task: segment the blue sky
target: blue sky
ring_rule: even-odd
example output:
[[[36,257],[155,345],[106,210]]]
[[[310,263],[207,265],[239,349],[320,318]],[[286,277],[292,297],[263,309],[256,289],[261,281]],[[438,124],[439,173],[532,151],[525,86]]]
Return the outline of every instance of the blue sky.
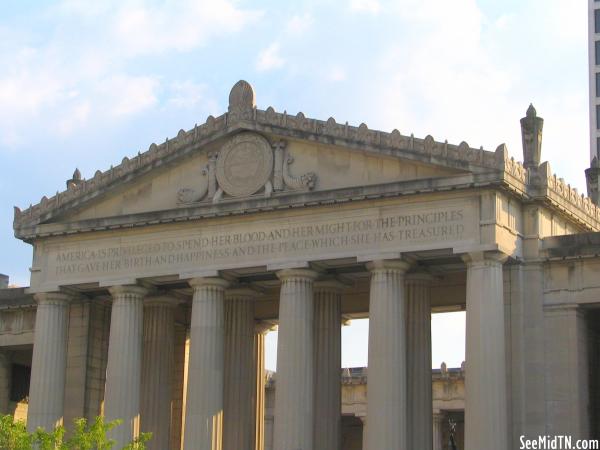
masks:
[[[543,158],[551,161],[554,171],[581,190],[585,187],[583,171],[588,164],[587,33],[586,2],[557,0],[438,0],[260,1],[211,0],[147,1],[128,0],[93,2],[85,0],[36,1],[3,0],[0,16],[0,263],[0,272],[7,273],[15,284],[27,285],[31,248],[12,237],[12,205],[24,207],[61,189],[77,166],[86,177],[173,135],[226,110],[229,88],[241,77],[255,85],[258,105],[319,118],[334,117],[338,122],[367,123],[369,127],[449,140],[493,150],[504,141],[515,158],[521,159],[519,121],[531,101],[545,120]]]

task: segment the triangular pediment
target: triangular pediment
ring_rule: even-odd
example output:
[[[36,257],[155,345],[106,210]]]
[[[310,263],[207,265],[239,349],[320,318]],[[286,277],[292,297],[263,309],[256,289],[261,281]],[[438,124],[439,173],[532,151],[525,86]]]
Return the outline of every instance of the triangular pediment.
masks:
[[[386,155],[379,155],[336,146],[316,143],[299,139],[283,140],[276,136],[245,131],[219,140],[166,168],[158,168],[120,188],[107,193],[102,197],[76,210],[68,211],[60,217],[59,221],[78,221],[169,210],[182,207],[223,204],[253,198],[277,198],[283,195],[303,194],[309,197],[313,193],[415,180],[450,177],[466,173],[457,169],[438,166]]]
[[[437,142],[430,136],[423,139],[402,135],[396,129],[390,133],[370,130],[364,123],[357,127],[337,123],[333,118],[323,121],[306,118],[301,112],[293,116],[268,108],[264,111],[256,108],[252,89],[246,82],[239,82],[231,91],[228,112],[216,118],[210,116],[204,124],[187,131],[181,130],[176,137],[160,145],[152,144],[148,151],[131,158],[124,158],[121,164],[105,172],[98,171],[87,181],[74,176],[67,190],[49,198],[43,197],[40,203],[24,211],[15,208],[15,231],[18,238],[31,239],[57,224],[72,224],[120,217],[119,224],[138,223],[137,214],[144,217],[139,222],[150,223],[149,215],[158,212],[172,211],[171,217],[180,219],[194,207],[218,215],[220,210],[243,212],[260,204],[267,209],[291,205],[338,201],[366,196],[400,194],[403,190],[415,192],[415,182],[431,190],[437,185],[441,188],[452,188],[453,184],[473,182],[469,177],[503,173],[507,150],[501,148],[494,152],[471,148],[464,142],[459,145]]]

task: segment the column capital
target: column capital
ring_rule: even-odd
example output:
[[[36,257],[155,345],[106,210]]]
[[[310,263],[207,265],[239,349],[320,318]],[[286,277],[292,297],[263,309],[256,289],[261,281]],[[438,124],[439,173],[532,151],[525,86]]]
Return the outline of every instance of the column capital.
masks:
[[[256,321],[255,324],[255,333],[258,334],[265,334],[269,332],[269,331],[273,331],[276,327],[276,325],[275,324],[263,321]]]
[[[227,280],[217,277],[196,277],[188,280],[188,284],[193,288],[211,287],[224,290],[231,284]]]
[[[410,283],[419,284],[430,284],[435,279],[432,275],[426,272],[413,272],[405,274],[405,281]]]
[[[442,422],[446,417],[446,415],[444,411],[440,410],[434,410],[432,414],[433,414],[433,417],[434,421]]]
[[[313,270],[307,269],[283,269],[276,272],[277,277],[282,281],[295,278],[309,280],[313,281],[317,279],[319,275],[319,273]]]
[[[476,252],[471,252],[461,255],[461,257],[465,263],[469,266],[474,267],[484,267],[494,265],[501,265],[508,259],[508,255],[502,252],[498,251],[480,251]]]
[[[116,285],[108,288],[109,292],[113,297],[121,295],[135,295],[143,297],[148,294],[148,289],[141,286],[135,285]]]
[[[59,292],[48,292],[46,293],[38,293],[34,294],[34,299],[38,305],[44,304],[49,305],[54,305],[61,306],[69,304],[74,298],[70,295]]]
[[[575,303],[561,303],[559,304],[555,304],[543,305],[543,312],[546,314],[559,314],[568,313],[581,314],[583,311],[580,305]]]
[[[314,286],[314,292],[331,292],[340,293],[345,290],[351,287],[335,279],[328,279],[326,280],[321,280],[315,281]]]
[[[172,308],[176,307],[180,300],[175,297],[168,294],[159,294],[155,295],[147,296],[144,300],[144,307],[161,306],[172,307]]]
[[[250,301],[255,300],[259,296],[258,292],[250,288],[246,287],[239,287],[237,288],[230,288],[225,291],[225,299],[244,299]]]
[[[403,274],[411,267],[410,263],[402,260],[391,260],[383,259],[381,260],[375,260],[371,261],[366,264],[367,269],[371,272],[388,271],[392,271]]]

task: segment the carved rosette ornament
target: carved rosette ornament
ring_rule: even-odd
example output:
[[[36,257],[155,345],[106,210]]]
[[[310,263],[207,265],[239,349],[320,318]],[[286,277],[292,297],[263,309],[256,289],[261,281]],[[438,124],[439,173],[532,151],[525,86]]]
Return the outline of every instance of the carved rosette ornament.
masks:
[[[270,197],[273,193],[300,190],[313,190],[316,184],[317,176],[313,171],[297,175],[293,175],[290,167],[294,161],[293,157],[286,149],[286,142],[281,140],[271,144],[266,138],[259,134],[251,132],[242,132],[229,139],[219,151],[208,155],[208,163],[200,171],[200,188],[183,188],[178,191],[177,196],[178,203],[182,205],[193,204],[205,201],[218,202],[225,198],[244,198],[256,195]]]
[[[246,197],[251,195],[270,184],[270,179],[273,168],[273,153],[269,142],[262,136],[252,133],[241,133],[234,137],[225,144],[219,153],[216,166],[216,175],[219,186],[224,192],[232,197]]]

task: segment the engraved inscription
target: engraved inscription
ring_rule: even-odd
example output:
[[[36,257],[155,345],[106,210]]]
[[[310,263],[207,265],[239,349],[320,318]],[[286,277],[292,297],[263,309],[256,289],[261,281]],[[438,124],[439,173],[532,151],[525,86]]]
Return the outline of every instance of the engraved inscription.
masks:
[[[314,260],[339,257],[355,256],[377,252],[404,251],[422,248],[446,248],[470,242],[478,242],[479,236],[473,208],[468,201],[452,205],[424,209],[420,206],[350,210],[346,216],[330,212],[317,215],[292,216],[272,220],[215,225],[136,235],[125,238],[107,238],[56,246],[48,245],[39,260],[43,267],[39,284],[64,284],[112,278],[124,274],[135,277],[184,273],[198,270],[256,266],[282,261]]]

